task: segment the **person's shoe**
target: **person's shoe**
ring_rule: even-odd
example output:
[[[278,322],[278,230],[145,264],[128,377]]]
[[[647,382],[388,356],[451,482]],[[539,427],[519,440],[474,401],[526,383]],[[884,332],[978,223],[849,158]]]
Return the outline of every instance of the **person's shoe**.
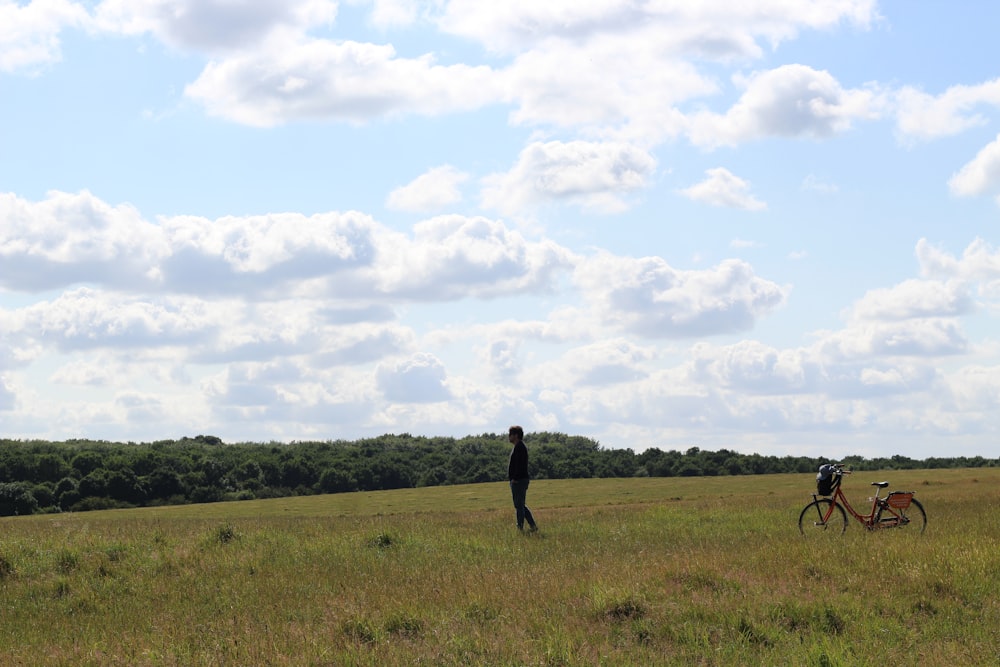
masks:
[[[538,527],[537,524],[531,524],[529,527],[530,532],[536,532],[538,531]]]

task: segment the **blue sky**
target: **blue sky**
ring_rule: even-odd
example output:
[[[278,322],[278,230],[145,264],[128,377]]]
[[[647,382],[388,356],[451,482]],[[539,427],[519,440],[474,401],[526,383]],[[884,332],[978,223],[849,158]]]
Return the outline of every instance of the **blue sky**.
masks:
[[[329,0],[0,0],[0,434],[16,438],[153,440],[206,433],[231,441],[352,439],[385,433],[458,436],[523,427],[591,436],[607,447],[731,449],[777,455],[995,455],[1000,421],[1000,248],[1000,86],[993,5],[866,1],[650,2]]]

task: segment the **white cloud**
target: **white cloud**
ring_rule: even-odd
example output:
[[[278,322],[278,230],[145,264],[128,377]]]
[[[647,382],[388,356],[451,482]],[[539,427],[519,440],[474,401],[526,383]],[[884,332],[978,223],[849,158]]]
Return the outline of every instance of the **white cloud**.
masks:
[[[462,199],[459,186],[469,179],[468,175],[449,165],[443,165],[429,170],[408,184],[395,189],[390,194],[386,203],[387,208],[408,211],[425,211],[439,209],[458,202]]]
[[[375,25],[383,29],[410,25],[417,20],[420,15],[422,2],[415,0],[372,0],[371,22]]]
[[[0,273],[0,286],[10,290],[39,291],[82,282],[113,284],[121,286],[149,285],[155,277],[151,270],[165,252],[166,244],[156,227],[142,219],[138,211],[129,205],[111,206],[83,190],[79,195],[51,191],[43,202],[30,202],[10,193],[0,193],[0,255],[4,269]]]
[[[446,401],[452,396],[445,384],[447,373],[441,361],[429,353],[421,353],[394,364],[380,364],[376,371],[378,386],[388,401],[403,403],[417,403]]]
[[[499,81],[487,66],[436,65],[430,55],[414,59],[398,58],[393,47],[347,41],[271,40],[259,49],[240,53],[209,63],[199,77],[185,89],[185,95],[204,105],[209,114],[250,126],[267,127],[300,120],[340,120],[359,123],[379,118],[413,114],[430,115],[475,109],[500,100]]]
[[[679,191],[685,196],[693,200],[708,204],[713,206],[735,208],[753,211],[765,210],[767,205],[753,196],[750,192],[750,183],[736,176],[723,167],[706,170],[708,178],[700,183]]]
[[[963,419],[971,421],[980,420],[985,421],[984,415],[996,415],[996,406],[1000,404],[1000,368],[994,366],[970,365],[959,369],[945,378],[952,409]]]
[[[975,304],[969,294],[967,285],[957,281],[944,282],[929,280],[920,280],[910,279],[890,288],[882,288],[870,290],[852,308],[850,314],[852,320],[861,321],[897,321],[928,317],[953,317],[968,314],[975,309]]]
[[[51,381],[58,384],[99,387],[113,385],[116,377],[128,376],[126,370],[114,354],[94,354],[85,359],[74,360],[64,364],[51,375]]]
[[[883,357],[906,356],[929,357],[948,356],[963,353],[968,350],[969,343],[959,324],[951,318],[923,318],[913,320],[860,323],[837,332],[827,334],[817,345],[824,355],[835,361],[845,361]]]
[[[160,225],[170,248],[169,255],[162,258],[159,270],[165,286],[178,291],[207,294],[259,293],[286,289],[290,283],[305,285],[306,280],[340,276],[364,269],[375,261],[377,237],[386,232],[383,227],[367,216],[355,212],[341,213],[332,212],[307,216],[291,213],[241,217],[231,216],[213,220],[191,216],[179,216],[161,220]],[[345,278],[340,286],[344,290],[352,290],[352,282]]]
[[[753,74],[742,82],[745,92],[734,106],[723,115],[706,111],[697,113],[692,117],[691,140],[696,144],[710,147],[739,144],[747,141],[769,137],[805,137],[826,138],[849,129],[854,120],[878,117],[881,102],[876,92],[865,90],[844,90],[830,73],[795,64]]]
[[[572,375],[571,384],[606,386],[639,380],[649,375],[648,365],[657,356],[652,348],[642,347],[626,339],[614,338],[600,341],[570,350],[557,362]]]
[[[35,203],[0,193],[0,253],[5,271],[0,272],[0,287],[18,291],[38,291],[82,285],[144,294],[183,293],[210,300],[249,295],[274,299],[372,299],[368,309],[391,299],[456,299],[471,296],[489,297],[550,289],[558,273],[572,267],[574,254],[548,240],[531,241],[498,221],[482,217],[440,216],[414,225],[413,238],[391,231],[368,216],[355,212],[306,215],[285,212],[259,216],[229,216],[213,220],[192,216],[175,216],[149,224],[132,206],[113,207],[87,193],[76,195],[52,193],[46,201]]]
[[[939,96],[934,96],[907,85],[895,93],[895,99],[898,131],[904,138],[926,140],[955,135],[970,128],[984,125],[988,120],[982,115],[972,111],[981,104],[1000,108],[1000,78],[974,86],[958,85],[950,87]]]
[[[926,239],[922,239],[917,243],[916,252],[923,276],[955,278],[963,281],[979,282],[978,292],[981,296],[1000,300],[1000,251],[981,238],[977,238],[967,246],[959,258],[931,245]]]
[[[669,338],[698,337],[750,330],[757,320],[784,304],[788,290],[757,276],[750,265],[738,260],[727,260],[710,269],[702,271],[683,271],[672,268],[659,257],[635,259],[601,254],[579,263],[576,272],[576,281],[597,310],[600,318],[609,324],[648,338]]]
[[[808,3],[761,3],[734,4],[725,0],[704,0],[694,3],[636,3],[625,0],[600,0],[582,3],[571,0],[553,0],[544,3],[522,0],[486,4],[473,0],[451,0],[439,22],[444,31],[478,40],[492,50],[504,52],[519,51],[530,47],[547,37],[582,43],[596,35],[611,33],[628,33],[633,26],[651,26],[673,50],[692,53],[701,57],[731,58],[735,55],[756,57],[761,50],[754,42],[758,37],[773,45],[795,36],[801,28],[829,29],[846,20],[865,28],[877,16],[875,0],[832,0]]]
[[[60,33],[67,27],[87,27],[91,22],[84,5],[68,0],[35,0],[26,4],[15,0],[0,0],[0,72],[20,72],[35,73],[44,66],[59,61],[61,57]]]
[[[135,349],[147,347],[189,346],[213,334],[226,320],[226,313],[218,306],[212,307],[194,298],[172,297],[159,299],[131,298],[87,288],[78,288],[63,293],[51,301],[43,301],[13,312],[10,316],[14,323],[9,334],[14,338],[28,337],[46,346],[65,351],[106,348]]]
[[[780,350],[754,340],[747,340],[723,347],[717,347],[704,343],[699,343],[692,347],[692,376],[700,383],[725,387],[734,390],[763,394],[811,393],[818,390],[822,375],[822,367],[815,361],[810,359],[807,351],[800,349]]]
[[[278,32],[300,33],[312,27],[333,22],[337,12],[337,3],[332,0],[102,0],[96,11],[96,19],[103,29],[129,35],[149,33],[171,47],[211,52],[221,50],[256,50],[270,36]]]
[[[379,251],[379,261],[372,277],[383,294],[422,300],[448,300],[469,297],[487,297],[526,292],[549,290],[558,272],[569,269],[574,261],[573,255],[563,248],[547,240],[530,242],[519,233],[506,227],[503,223],[485,218],[450,215],[436,217],[415,225],[412,241],[400,235],[386,235]]]
[[[765,53],[758,40],[772,47],[796,36],[801,29],[831,29],[846,20],[865,29],[877,16],[873,1],[761,5],[757,3],[735,6],[731,2],[711,1],[692,3],[635,3],[616,0],[583,3],[560,1],[541,3],[520,0],[487,5],[469,0],[450,1],[438,24],[445,31],[479,41],[492,51],[515,56],[515,61],[504,73],[508,81],[509,100],[517,106],[511,117],[515,123],[580,128],[588,134],[649,144],[681,135],[689,125],[679,107],[682,103],[719,92],[715,78],[699,71],[695,63],[758,59]]]
[[[0,375],[0,411],[10,411],[15,408],[17,396],[13,388],[9,386],[7,378],[4,376]]]
[[[522,366],[519,358],[520,340],[511,338],[507,339],[490,340],[480,352],[480,360],[492,375],[513,376]]]
[[[555,141],[546,143],[534,142],[522,151],[514,168],[505,174],[496,174],[484,179],[483,205],[511,213],[549,202],[562,201],[597,211],[612,212],[624,210],[627,206],[624,196],[646,186],[656,166],[655,159],[647,152],[634,146],[620,143],[595,143],[582,141],[564,142]]]
[[[695,66],[664,51],[662,35],[651,28],[639,34],[616,34],[593,39],[586,46],[564,41],[546,41],[519,55],[513,64],[503,72],[509,99],[515,106],[510,120],[517,125],[541,125],[579,130],[588,135],[619,140],[646,146],[679,136],[687,126],[687,121],[678,107],[682,102],[716,93],[719,87],[712,79],[698,72]]]
[[[948,185],[952,193],[959,196],[996,195],[1000,204],[1000,134],[997,139],[981,149],[974,159],[965,165],[949,179]]]
[[[834,194],[838,192],[839,188],[836,184],[827,182],[810,173],[803,180],[801,187],[802,191],[815,192],[825,194]]]

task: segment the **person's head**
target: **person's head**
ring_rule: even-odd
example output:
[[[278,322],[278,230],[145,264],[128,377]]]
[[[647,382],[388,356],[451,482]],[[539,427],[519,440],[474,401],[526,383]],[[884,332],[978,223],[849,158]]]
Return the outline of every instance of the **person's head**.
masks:
[[[509,427],[509,433],[508,438],[510,442],[517,442],[523,440],[523,430],[521,426],[516,425]]]

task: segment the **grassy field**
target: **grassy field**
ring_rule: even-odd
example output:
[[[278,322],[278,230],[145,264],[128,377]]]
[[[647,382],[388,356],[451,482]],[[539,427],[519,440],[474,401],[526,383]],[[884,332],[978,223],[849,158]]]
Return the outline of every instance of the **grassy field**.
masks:
[[[854,520],[843,537],[820,545],[799,535],[796,520],[813,487],[813,475],[714,478],[534,481],[527,497],[542,530],[534,535],[516,532],[507,485],[493,484],[1,519],[0,531],[0,665],[689,665],[1000,665],[1000,469],[856,473],[843,484],[849,499],[863,505],[873,480],[888,479],[894,489],[916,490],[928,513],[928,530],[867,532]]]

